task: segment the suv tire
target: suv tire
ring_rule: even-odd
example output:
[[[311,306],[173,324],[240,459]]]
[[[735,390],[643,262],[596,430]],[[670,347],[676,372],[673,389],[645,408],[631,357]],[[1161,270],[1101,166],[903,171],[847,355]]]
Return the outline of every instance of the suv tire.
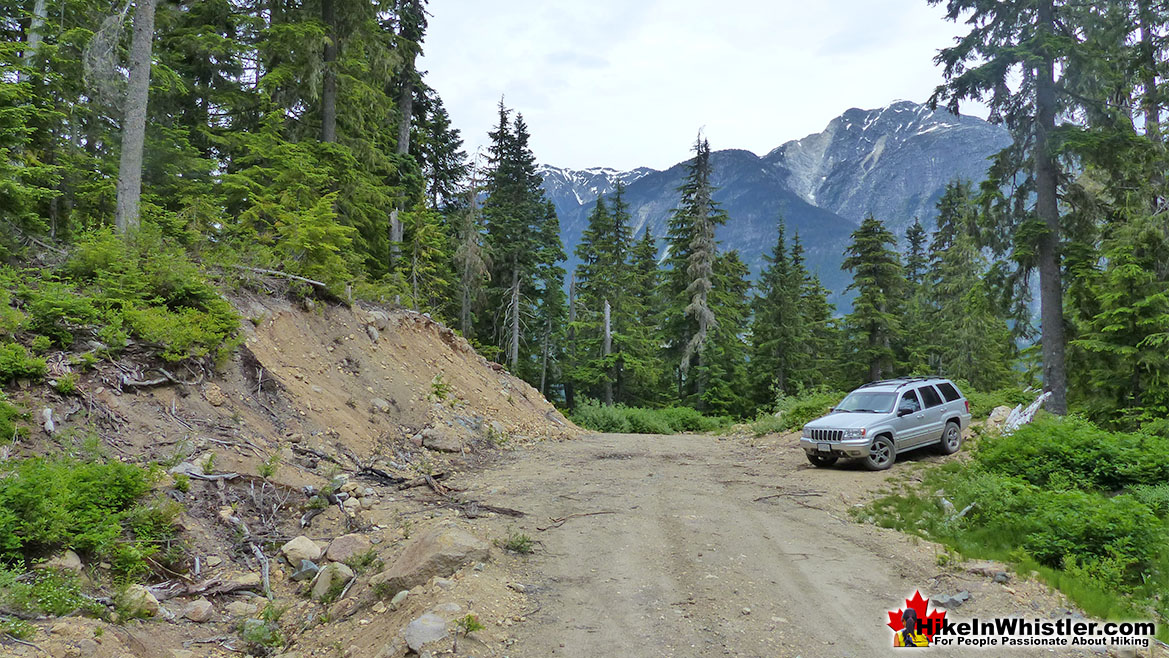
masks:
[[[957,423],[950,421],[947,424],[938,448],[941,454],[948,455],[954,454],[960,450],[963,440],[962,433],[960,427]]]
[[[874,438],[870,445],[869,454],[863,458],[864,463],[867,469],[875,471],[885,470],[891,467],[895,461],[896,457],[895,448],[892,440],[886,435],[881,435]]]
[[[834,455],[827,456],[805,452],[809,462],[816,467],[820,468],[824,468],[832,466],[838,461],[838,457]]]

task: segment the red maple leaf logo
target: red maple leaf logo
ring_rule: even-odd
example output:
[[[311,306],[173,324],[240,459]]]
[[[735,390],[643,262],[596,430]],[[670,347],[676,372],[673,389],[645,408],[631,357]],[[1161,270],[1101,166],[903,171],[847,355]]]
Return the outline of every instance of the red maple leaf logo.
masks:
[[[945,611],[935,611],[927,613],[929,599],[923,598],[919,591],[915,591],[914,597],[906,600],[906,605],[917,613],[917,617],[920,622],[921,633],[932,642],[935,634],[941,627],[946,615]],[[901,608],[896,611],[888,611],[889,621],[887,625],[895,632],[899,632],[905,628],[902,616],[905,609]]]

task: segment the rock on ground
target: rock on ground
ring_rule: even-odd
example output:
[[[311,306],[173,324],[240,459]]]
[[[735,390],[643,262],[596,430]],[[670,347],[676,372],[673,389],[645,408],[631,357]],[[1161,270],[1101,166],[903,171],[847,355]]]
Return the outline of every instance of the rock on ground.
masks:
[[[184,608],[182,613],[184,617],[194,622],[205,622],[211,620],[214,615],[214,608],[210,601],[204,598],[200,598],[189,602]]]
[[[389,568],[373,577],[370,582],[373,587],[382,586],[395,593],[424,583],[433,577],[447,577],[467,563],[487,560],[491,554],[488,544],[470,534],[451,521],[444,521],[411,541]]]
[[[312,584],[311,595],[314,600],[320,600],[326,597],[334,587],[343,586],[354,578],[354,572],[347,566],[341,563],[331,563],[320,570]]]
[[[43,568],[63,570],[77,574],[81,574],[83,566],[80,558],[73,550],[65,550],[64,552],[50,559],[41,565]]]
[[[998,406],[992,410],[987,421],[987,426],[993,428],[1000,428],[1006,421],[1010,415],[1013,409],[1007,406]]]
[[[422,445],[429,449],[441,452],[461,452],[463,447],[462,439],[454,432],[445,428],[432,427],[424,429],[421,433],[422,435]]]
[[[285,544],[281,547],[280,552],[292,567],[299,567],[302,560],[316,561],[320,559],[322,551],[320,547],[308,537],[302,535],[296,537]]]
[[[367,553],[372,549],[372,544],[369,538],[362,534],[352,533],[335,538],[329,545],[325,553],[327,559],[334,562],[347,562],[352,559]]]
[[[153,617],[158,615],[160,611],[160,604],[153,594],[144,586],[137,584],[128,586],[124,594],[123,605],[126,610],[132,614]]]
[[[436,614],[427,613],[409,623],[404,632],[406,642],[410,649],[419,653],[424,645],[433,642],[446,638],[448,634],[446,628],[447,622]]]

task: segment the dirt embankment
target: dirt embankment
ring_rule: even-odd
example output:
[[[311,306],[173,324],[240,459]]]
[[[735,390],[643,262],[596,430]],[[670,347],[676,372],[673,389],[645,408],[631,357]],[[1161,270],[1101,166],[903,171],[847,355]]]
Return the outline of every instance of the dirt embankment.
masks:
[[[95,431],[108,457],[189,473],[189,489],[185,491],[164,475],[155,487],[155,499],[172,499],[184,507],[180,522],[188,556],[185,573],[158,573],[150,590],[162,604],[153,618],[115,624],[77,617],[33,622],[40,628],[31,645],[0,641],[0,655],[183,657],[233,655],[249,646],[241,630],[270,621],[285,642],[251,648],[259,654],[377,656],[404,655],[404,626],[427,613],[439,615],[451,630],[455,619],[474,613],[488,628],[459,643],[464,655],[489,655],[513,640],[507,629],[527,605],[523,595],[506,587],[508,555],[491,544],[501,538],[480,525],[493,515],[448,483],[518,447],[549,439],[572,438],[580,432],[532,387],[476,354],[465,340],[425,315],[402,310],[318,305],[310,309],[264,297],[235,300],[245,320],[241,348],[213,374],[170,368],[164,381],[145,386],[161,373],[129,352],[117,363],[103,363],[82,376],[77,395],[62,396],[45,387],[25,386],[12,397],[39,417],[49,407],[56,422],[51,436],[39,425],[11,451],[12,459],[80,445],[85,431]],[[314,597],[314,579],[292,580],[300,563],[282,554],[279,547],[302,534],[321,552],[314,567],[349,564],[357,577]],[[433,560],[448,540],[441,536],[404,557],[408,547],[445,522],[483,544],[462,559]],[[378,573],[414,569],[408,598],[392,602],[396,592],[369,584]],[[108,565],[85,561],[81,569],[95,596],[114,596]],[[264,597],[262,557],[268,562],[270,598]],[[330,544],[347,535],[339,549]],[[403,489],[410,480],[423,485]]]

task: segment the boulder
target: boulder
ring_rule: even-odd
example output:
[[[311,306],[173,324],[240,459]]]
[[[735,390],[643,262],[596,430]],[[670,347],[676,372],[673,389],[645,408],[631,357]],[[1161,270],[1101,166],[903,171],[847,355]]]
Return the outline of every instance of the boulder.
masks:
[[[320,559],[322,552],[319,546],[306,536],[301,535],[294,538],[282,546],[280,550],[281,553],[291,566],[295,567],[299,567],[303,560],[316,561]]]
[[[312,599],[319,601],[329,596],[336,587],[342,587],[354,578],[354,572],[347,566],[341,563],[330,563],[320,570],[312,584],[311,593]]]
[[[934,597],[932,600],[933,605],[949,609],[953,609],[959,607],[972,598],[968,591],[963,590],[953,595],[945,595],[938,597]]]
[[[64,552],[48,560],[39,566],[39,568],[60,570],[78,574],[82,572],[83,566],[80,558],[73,550],[65,550]]]
[[[389,402],[382,398],[375,397],[370,400],[371,404],[374,410],[383,413],[388,413],[391,408]]]
[[[447,622],[442,618],[431,613],[427,613],[410,622],[403,633],[408,647],[416,653],[420,653],[423,646],[429,643],[444,639],[448,636],[447,629]]]
[[[441,452],[461,452],[463,447],[463,440],[451,430],[446,428],[440,428],[432,427],[424,429],[421,433],[422,435],[422,445],[429,449]]]
[[[226,612],[234,617],[249,617],[257,613],[260,609],[257,605],[249,603],[245,601],[232,601],[225,606]]]
[[[204,598],[200,598],[187,603],[183,610],[182,615],[191,621],[200,623],[210,621],[214,616],[215,612],[212,603]]]
[[[352,533],[335,538],[329,545],[325,553],[327,559],[334,562],[347,562],[357,557],[368,553],[372,548],[372,543],[364,534]]]
[[[291,580],[298,581],[308,580],[315,577],[320,569],[314,562],[307,560],[301,560],[299,568],[290,575]]]
[[[370,579],[371,586],[383,586],[394,593],[425,583],[432,577],[448,577],[466,564],[488,560],[491,551],[488,544],[470,534],[451,521],[444,521],[412,540],[389,568]]]
[[[1007,406],[998,406],[992,410],[987,420],[987,426],[991,428],[1000,428],[1006,421],[1009,417],[1012,411],[1012,408]]]
[[[137,584],[129,586],[125,591],[122,598],[122,604],[127,613],[133,616],[155,617],[160,613],[160,604],[153,594],[144,586]]]

